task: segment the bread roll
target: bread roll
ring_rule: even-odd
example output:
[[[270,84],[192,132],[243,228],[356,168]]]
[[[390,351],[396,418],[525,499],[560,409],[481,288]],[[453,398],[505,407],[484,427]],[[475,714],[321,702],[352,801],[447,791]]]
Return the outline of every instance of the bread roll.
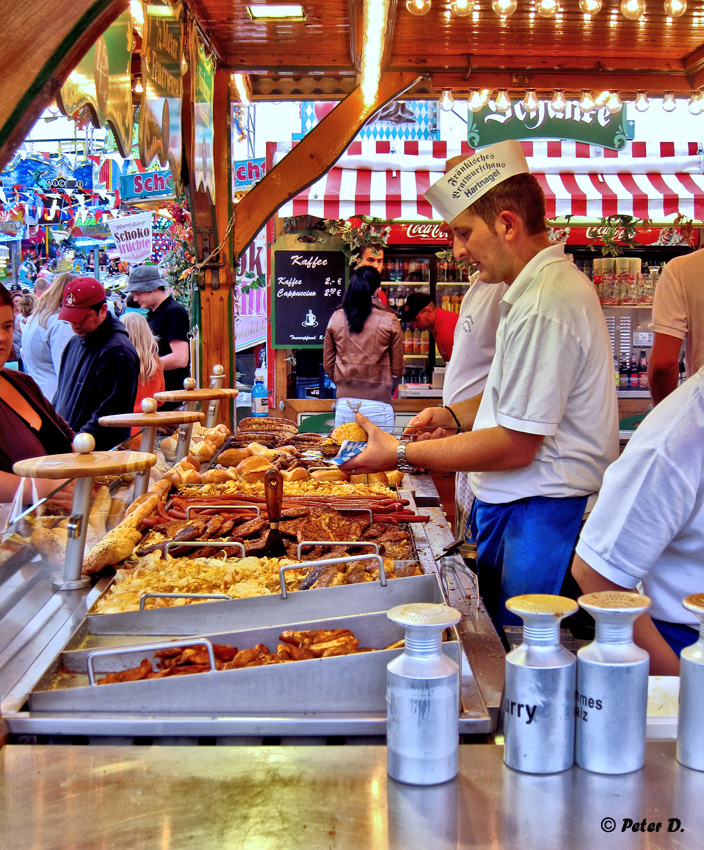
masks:
[[[333,482],[348,481],[350,476],[338,469],[326,469],[324,470],[316,470],[310,473],[310,477],[315,480],[322,481],[329,481]]]
[[[376,483],[387,483],[388,480],[385,472],[379,472],[375,473],[369,473],[367,477],[369,484]]]
[[[354,484],[367,484],[367,474],[352,474],[349,478],[349,483]]]
[[[241,480],[247,483],[252,483],[263,482],[267,471],[273,467],[266,458],[253,456],[241,462],[236,468],[237,477]]]
[[[159,448],[166,454],[173,455],[176,450],[178,439],[172,435],[161,440],[159,444]]]
[[[249,455],[258,455],[268,450],[268,447],[256,442],[253,442],[248,445],[246,450]]]
[[[218,464],[225,467],[235,467],[244,460],[250,456],[249,452],[245,449],[234,448],[232,449],[228,449],[220,454],[217,459]]]
[[[351,423],[346,423],[335,428],[332,432],[330,436],[334,443],[341,445],[344,440],[367,442],[368,436],[366,432],[361,426],[353,422]]]
[[[302,467],[298,467],[291,470],[282,470],[281,474],[284,481],[289,481],[306,480],[308,476],[307,471]]]
[[[387,483],[392,484],[400,485],[402,482],[404,473],[399,470],[393,470],[385,472],[387,479]]]
[[[68,534],[67,528],[56,528],[52,529],[44,528],[35,528],[32,532],[30,539],[32,544],[42,556],[51,564],[55,566],[64,566],[65,562]]]
[[[234,472],[232,470],[220,469],[212,469],[201,474],[201,483],[205,484],[218,483],[223,483],[232,480],[234,476]]]
[[[195,469],[199,472],[201,467],[201,462],[194,454],[189,454],[185,460]]]
[[[206,440],[194,447],[191,453],[200,461],[206,461],[211,459],[215,452],[213,445]]]

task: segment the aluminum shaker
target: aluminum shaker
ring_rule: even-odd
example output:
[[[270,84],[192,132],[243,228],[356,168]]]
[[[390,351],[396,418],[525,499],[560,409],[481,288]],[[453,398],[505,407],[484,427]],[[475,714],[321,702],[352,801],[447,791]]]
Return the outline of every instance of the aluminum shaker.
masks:
[[[704,705],[704,594],[695,594],[685,598],[683,602],[684,607],[696,615],[700,622],[700,633],[697,642],[681,651],[680,658],[680,681],[677,748],[676,753],[678,761],[689,768],[704,771],[704,717],[701,710]]]
[[[413,603],[395,607],[388,612],[389,619],[405,628],[405,651],[387,665],[387,768],[389,776],[398,781],[413,785],[433,785],[452,780],[458,771],[459,715],[459,666],[442,652],[443,630],[457,623],[460,618],[459,612],[445,605],[429,603]]]
[[[637,593],[614,591],[603,591],[579,597],[579,605],[593,616],[596,624],[596,640],[578,651],[576,701],[576,741],[575,758],[577,765],[592,772],[608,774],[621,774],[639,770],[644,764],[649,663],[648,653],[633,642],[634,621],[650,607],[650,599]]]
[[[567,770],[574,763],[574,732],[575,724],[574,697],[576,677],[576,657],[560,645],[560,621],[579,609],[576,601],[563,597],[541,594],[515,596],[507,601],[506,608],[523,619],[523,643],[507,655],[503,705],[504,743],[504,761],[507,766],[519,771],[535,774],[549,774]]]

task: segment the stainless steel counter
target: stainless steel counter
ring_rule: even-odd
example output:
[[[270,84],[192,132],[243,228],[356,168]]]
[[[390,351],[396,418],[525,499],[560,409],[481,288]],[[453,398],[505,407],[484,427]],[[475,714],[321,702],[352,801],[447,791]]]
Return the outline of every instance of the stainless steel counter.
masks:
[[[574,768],[562,774],[540,777],[516,773],[503,765],[501,747],[488,745],[461,746],[459,777],[446,785],[427,788],[404,786],[387,779],[385,747],[75,747],[9,746],[0,751],[0,849],[47,850],[110,848],[185,850],[284,850],[328,848],[431,850],[454,848],[500,848],[504,850],[592,850],[596,848],[700,849],[704,832],[704,773],[689,770],[676,763],[673,743],[648,743],[645,769],[627,776],[600,776]],[[634,824],[653,824],[651,832],[623,830],[625,818]],[[677,832],[668,832],[668,818],[678,818]]]

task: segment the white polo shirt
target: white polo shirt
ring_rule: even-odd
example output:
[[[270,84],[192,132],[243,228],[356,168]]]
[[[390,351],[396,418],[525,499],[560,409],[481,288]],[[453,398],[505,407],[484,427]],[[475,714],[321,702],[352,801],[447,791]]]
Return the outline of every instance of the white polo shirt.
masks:
[[[594,286],[565,256],[562,244],[543,249],[525,266],[501,300],[501,318],[496,338],[496,351],[473,431],[500,426],[545,437],[532,463],[523,469],[472,474],[472,489],[479,500],[498,505],[531,496],[566,497],[589,495],[599,490],[605,469],[618,456],[618,420],[616,390],[613,379],[613,354],[604,318]]]
[[[496,333],[500,318],[500,302],[507,289],[506,284],[488,284],[481,281],[476,275],[463,298],[455,331],[452,356],[446,370],[443,388],[443,404],[449,405],[472,398],[483,392],[496,347]]]
[[[704,424],[704,367],[655,407],[638,428],[621,457],[607,470],[597,502],[583,530],[577,546],[577,552],[594,570],[622,587],[634,588],[642,580],[644,593],[652,599],[651,616],[667,622],[697,625],[697,619],[681,605],[683,597],[704,590]]]

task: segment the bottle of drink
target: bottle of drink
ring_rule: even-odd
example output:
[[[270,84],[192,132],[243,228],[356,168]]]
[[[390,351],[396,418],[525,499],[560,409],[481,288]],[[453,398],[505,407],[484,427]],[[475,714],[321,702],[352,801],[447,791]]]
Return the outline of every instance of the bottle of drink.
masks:
[[[614,353],[614,367],[616,387],[620,387],[620,369],[618,359]]]
[[[648,389],[648,374],[647,370],[648,368],[645,350],[641,350],[638,368],[638,385],[640,389]]]
[[[413,334],[409,327],[404,331],[404,354],[413,354]]]
[[[629,388],[633,389],[637,389],[639,387],[638,368],[638,363],[635,354],[632,354],[630,363],[629,376]]]
[[[420,329],[416,328],[413,334],[413,352],[416,356],[421,354],[421,333]]]
[[[420,355],[429,355],[429,331],[421,331],[421,346]]]
[[[264,384],[264,377],[262,373],[256,373],[255,378],[255,383],[252,389],[251,396],[252,401],[251,404],[253,417],[267,417],[268,413],[268,394],[266,386]]]
[[[619,373],[619,386],[622,390],[628,388],[629,384],[629,365],[628,360],[625,355],[622,355],[620,364]]]

